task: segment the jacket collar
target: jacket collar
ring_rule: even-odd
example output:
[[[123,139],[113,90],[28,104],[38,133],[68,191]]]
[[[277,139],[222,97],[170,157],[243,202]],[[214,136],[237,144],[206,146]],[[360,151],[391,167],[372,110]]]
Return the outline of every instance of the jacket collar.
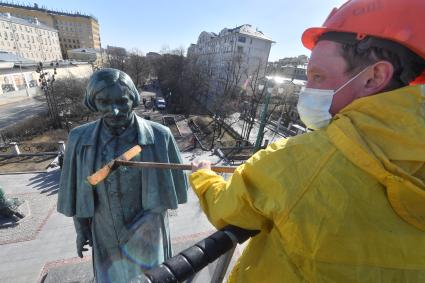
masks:
[[[135,123],[138,135],[138,145],[149,145],[154,144],[154,137],[153,130],[150,124],[142,118],[136,115],[135,116]],[[101,126],[102,120],[100,119],[89,124],[86,130],[87,134],[82,136],[81,142],[83,146],[93,146],[97,144],[97,140]]]

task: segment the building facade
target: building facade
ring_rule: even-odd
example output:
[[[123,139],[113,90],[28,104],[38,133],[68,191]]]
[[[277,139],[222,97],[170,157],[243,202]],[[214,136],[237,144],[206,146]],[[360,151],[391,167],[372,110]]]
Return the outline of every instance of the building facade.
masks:
[[[0,14],[0,51],[15,54],[21,57],[35,61],[53,61],[62,59],[61,51],[59,43],[58,31],[48,26],[41,23],[36,19],[28,20],[12,16],[8,14]]]
[[[2,2],[0,0],[0,13],[9,13],[12,15],[22,18],[30,19],[37,18],[42,23],[54,29],[58,30],[59,39],[62,55],[65,59],[67,56],[67,50],[79,48],[91,48],[100,49],[101,45],[98,20],[94,16],[77,13],[70,13],[51,10],[44,7],[39,7],[36,3],[34,6],[14,4]]]
[[[253,76],[258,77],[264,77],[266,73],[267,64],[272,43],[272,39],[263,34],[262,32],[248,24],[245,24],[232,29],[225,28],[218,34],[204,31],[199,35],[197,43],[191,45],[188,49],[188,57],[206,68],[210,78],[210,85],[209,94],[225,94],[228,83],[235,84],[242,88],[246,87],[247,83]]]
[[[268,71],[268,75],[275,76],[281,76],[287,78],[301,80],[307,80],[306,72],[309,59],[306,55],[300,55],[296,57],[287,57],[274,62],[269,62]]]
[[[279,66],[279,71],[276,73],[278,74],[288,78],[300,80],[307,80],[306,69],[307,71],[307,65],[295,65],[297,66],[291,65],[286,65],[282,66]]]

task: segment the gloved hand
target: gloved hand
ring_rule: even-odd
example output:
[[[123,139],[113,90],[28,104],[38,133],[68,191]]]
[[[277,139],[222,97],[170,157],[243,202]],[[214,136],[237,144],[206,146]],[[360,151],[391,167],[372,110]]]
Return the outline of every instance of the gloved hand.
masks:
[[[88,244],[91,248],[92,246],[92,242],[91,223],[91,219],[89,218],[80,218],[74,217],[74,225],[76,230],[77,238],[76,236],[76,241],[77,253],[80,258],[83,258],[83,252],[88,250],[88,249],[84,247]]]

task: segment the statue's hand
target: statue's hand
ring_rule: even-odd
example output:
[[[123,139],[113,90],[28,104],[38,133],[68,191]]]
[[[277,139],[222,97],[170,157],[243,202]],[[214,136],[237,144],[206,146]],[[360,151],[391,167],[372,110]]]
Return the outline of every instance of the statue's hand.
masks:
[[[11,219],[16,222],[25,217],[25,215],[20,212],[19,209],[15,208],[7,207],[5,207],[0,209],[0,216],[3,216]]]
[[[86,218],[80,218],[74,217],[74,223],[77,235],[76,240],[77,253],[80,258],[84,257],[83,256],[83,252],[88,250],[88,249],[84,247],[87,245],[92,246],[92,235],[91,230],[90,219]]]
[[[84,251],[88,251],[88,248],[85,248],[86,245],[90,245],[88,246],[92,247],[92,238],[91,231],[88,231],[88,233],[79,233],[77,232],[76,244],[77,248],[77,253],[80,258],[83,258],[83,253]]]

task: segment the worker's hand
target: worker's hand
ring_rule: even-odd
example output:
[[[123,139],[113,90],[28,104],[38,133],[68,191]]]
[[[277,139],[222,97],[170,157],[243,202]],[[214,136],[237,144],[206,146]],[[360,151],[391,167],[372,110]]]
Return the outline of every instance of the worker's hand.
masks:
[[[211,162],[207,160],[203,160],[198,162],[196,161],[195,161],[191,163],[192,167],[192,171],[193,173],[199,170],[204,169],[211,169]]]

